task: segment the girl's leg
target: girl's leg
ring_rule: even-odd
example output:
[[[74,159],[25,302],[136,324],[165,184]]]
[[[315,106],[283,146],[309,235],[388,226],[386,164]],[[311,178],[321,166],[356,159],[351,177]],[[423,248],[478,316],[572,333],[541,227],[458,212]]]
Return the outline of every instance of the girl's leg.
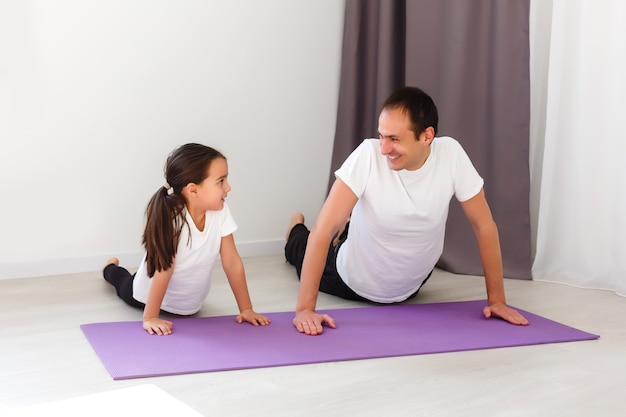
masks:
[[[138,308],[145,308],[144,304],[138,301],[133,298],[133,284],[134,276],[124,268],[118,266],[119,261],[115,258],[111,258],[108,262],[107,266],[103,269],[103,273],[104,279],[112,285],[113,285],[119,298],[126,302],[130,306]]]

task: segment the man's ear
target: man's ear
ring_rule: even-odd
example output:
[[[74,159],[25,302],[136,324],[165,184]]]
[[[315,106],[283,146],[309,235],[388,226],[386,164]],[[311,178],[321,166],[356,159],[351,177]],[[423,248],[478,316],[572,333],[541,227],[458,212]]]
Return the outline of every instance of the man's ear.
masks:
[[[433,127],[431,126],[430,126],[426,128],[423,133],[424,137],[424,140],[426,144],[430,144],[433,140],[435,136],[435,132]]]

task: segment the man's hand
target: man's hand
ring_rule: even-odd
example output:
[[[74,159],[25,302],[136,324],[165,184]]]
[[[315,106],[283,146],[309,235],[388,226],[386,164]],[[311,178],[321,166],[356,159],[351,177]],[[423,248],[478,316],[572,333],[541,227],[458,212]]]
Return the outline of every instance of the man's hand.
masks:
[[[522,325],[524,326],[529,324],[528,320],[517,311],[509,307],[504,303],[500,302],[491,303],[483,309],[483,313],[486,318],[497,317],[516,325]]]
[[[317,335],[323,333],[323,325],[326,325],[331,328],[336,328],[335,322],[333,318],[326,314],[319,314],[312,310],[305,310],[297,312],[293,320],[293,324],[300,333],[304,333],[308,335]]]

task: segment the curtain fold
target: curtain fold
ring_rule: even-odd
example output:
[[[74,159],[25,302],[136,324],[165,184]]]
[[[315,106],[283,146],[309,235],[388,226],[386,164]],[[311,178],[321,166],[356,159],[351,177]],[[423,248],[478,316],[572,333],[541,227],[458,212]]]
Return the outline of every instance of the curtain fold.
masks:
[[[534,1],[532,18],[534,46],[533,58],[533,151],[532,156],[534,217],[536,221],[536,252],[533,268],[533,279],[565,283],[580,287],[612,290],[626,296],[626,222],[624,215],[626,208],[626,127],[623,122],[626,105],[626,51],[623,41],[626,37],[626,3],[620,0],[596,2],[581,0]]]
[[[365,1],[347,0],[339,105],[331,174],[345,158],[365,137],[377,137],[377,118],[380,105],[391,92],[402,85],[414,85],[424,89],[433,97],[440,111],[439,135],[449,135],[460,141],[485,181],[485,191],[500,232],[505,277],[531,279],[528,146],[530,107],[528,24],[529,0],[513,0],[502,2],[487,0],[466,1],[462,0]],[[483,275],[474,235],[458,203],[453,200],[448,221],[444,252],[437,266],[455,273]]]
[[[359,1],[347,0],[345,17],[337,120],[328,190],[334,181],[334,172],[361,141],[366,138],[377,137],[378,108],[392,91],[404,85],[405,29],[405,0],[393,1],[367,0]]]

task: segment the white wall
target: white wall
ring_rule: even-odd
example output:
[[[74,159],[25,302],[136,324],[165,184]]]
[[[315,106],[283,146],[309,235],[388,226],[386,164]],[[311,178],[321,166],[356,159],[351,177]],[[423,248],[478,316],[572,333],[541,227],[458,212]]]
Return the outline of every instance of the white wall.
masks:
[[[99,270],[109,256],[119,256],[128,267],[140,262],[144,208],[149,198],[162,184],[164,159],[175,146],[195,140],[217,148],[228,157],[232,190],[227,199],[240,228],[234,235],[243,256],[282,251],[283,236],[292,212],[301,210],[313,222],[324,200],[330,164],[338,93],[344,2],[335,0],[178,0],[92,0],[22,1],[0,0],[0,279]]]

